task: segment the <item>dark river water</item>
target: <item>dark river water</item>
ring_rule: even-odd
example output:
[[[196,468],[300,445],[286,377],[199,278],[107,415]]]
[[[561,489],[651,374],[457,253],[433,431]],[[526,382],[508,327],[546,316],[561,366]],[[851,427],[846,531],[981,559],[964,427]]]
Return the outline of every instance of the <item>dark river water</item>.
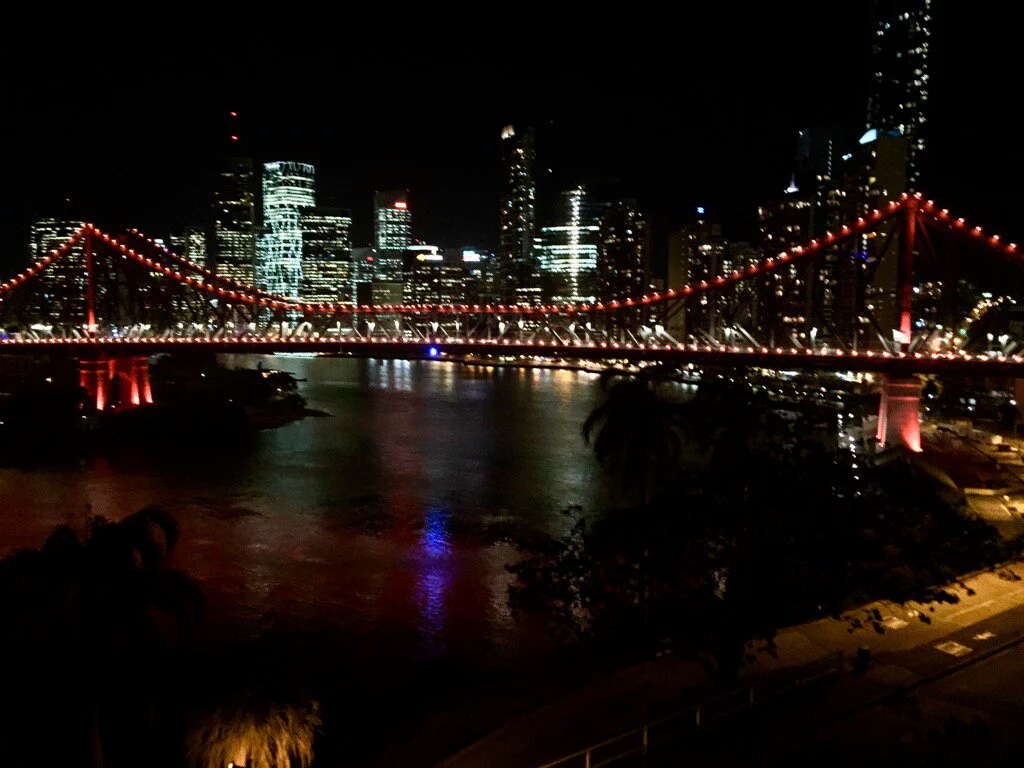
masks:
[[[175,514],[183,529],[176,564],[199,581],[209,601],[209,622],[216,632],[242,639],[280,630],[337,632],[399,663],[453,657],[486,661],[514,657],[544,643],[543,633],[514,622],[507,609],[508,563],[516,559],[513,546],[489,543],[480,533],[494,523],[518,523],[553,532],[566,530],[572,522],[559,511],[571,504],[601,509],[608,492],[598,466],[581,438],[580,426],[601,395],[595,374],[557,370],[469,367],[452,363],[265,357],[264,367],[286,369],[305,381],[299,386],[310,407],[328,413],[246,438],[232,435],[171,450],[127,447],[120,455],[94,459],[78,468],[31,470],[0,468],[0,554],[41,544],[53,527],[68,522],[80,527],[88,511],[116,519],[148,504],[160,504]],[[255,367],[257,358],[224,359],[225,364]]]

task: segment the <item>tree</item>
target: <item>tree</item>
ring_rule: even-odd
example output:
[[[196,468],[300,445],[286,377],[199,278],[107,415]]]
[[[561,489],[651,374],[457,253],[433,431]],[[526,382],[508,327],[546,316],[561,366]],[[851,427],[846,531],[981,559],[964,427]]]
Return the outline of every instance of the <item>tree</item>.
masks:
[[[971,518],[909,462],[876,463],[872,457],[839,450],[834,434],[836,411],[804,402],[780,404],[726,376],[704,383],[690,402],[659,402],[647,382],[618,383],[588,421],[586,430],[605,469],[633,478],[657,465],[658,430],[671,429],[683,447],[671,479],[647,485],[643,514],[597,514],[581,519],[567,536],[520,546],[525,558],[510,568],[517,578],[509,593],[513,609],[542,616],[558,631],[579,639],[621,644],[635,640],[641,624],[644,637],[668,641],[677,653],[708,659],[727,680],[737,672],[749,640],[771,641],[777,629],[826,615],[839,616],[873,600],[922,601],[957,599],[940,588],[960,574],[1013,557],[1024,541],[1003,543],[985,523]],[[850,627],[869,626],[882,632],[881,618],[852,615]]]
[[[309,768],[314,758],[313,746],[316,733],[321,721],[318,715],[318,703],[286,704],[271,702],[257,702],[251,698],[242,704],[218,708],[198,723],[189,733],[187,747],[189,763],[196,768],[224,768],[231,765],[241,768]]]
[[[614,476],[627,494],[636,493],[636,506],[632,509],[638,514],[641,532],[639,574],[640,583],[639,598],[644,623],[648,621],[649,537],[653,501],[678,462],[681,446],[675,410],[658,396],[658,380],[652,377],[601,380],[607,393],[605,401],[588,416],[582,427],[583,438],[593,446],[595,455],[606,472]]]
[[[8,690],[2,704],[3,746],[8,755],[28,754],[35,762],[41,743],[54,763],[85,764],[114,764],[151,747],[162,688],[154,683],[170,665],[199,619],[204,598],[196,584],[183,574],[166,567],[179,538],[175,519],[162,509],[151,506],[114,523],[98,517],[91,520],[84,541],[68,526],[58,527],[40,550],[20,552],[0,560],[0,650],[6,658],[20,660],[5,682]],[[67,736],[54,742],[54,732]]]
[[[589,415],[582,427],[583,438],[593,447],[594,453],[604,470],[615,477],[623,488],[636,493],[636,509],[643,510],[650,506],[655,496],[674,469],[681,449],[676,409],[659,397],[657,380],[645,378],[604,378],[601,383],[607,394],[604,402]]]

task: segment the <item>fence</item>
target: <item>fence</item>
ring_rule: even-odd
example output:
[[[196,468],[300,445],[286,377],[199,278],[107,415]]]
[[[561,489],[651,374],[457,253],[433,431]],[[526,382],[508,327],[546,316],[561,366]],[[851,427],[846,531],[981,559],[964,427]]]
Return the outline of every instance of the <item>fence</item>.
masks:
[[[538,768],[600,768],[606,766],[644,765],[645,759],[652,749],[661,749],[686,736],[696,736],[711,724],[743,712],[752,712],[759,706],[812,684],[836,675],[842,667],[842,652],[837,652],[800,668],[795,676],[768,680],[723,695],[700,705],[678,710],[580,750],[544,764]]]

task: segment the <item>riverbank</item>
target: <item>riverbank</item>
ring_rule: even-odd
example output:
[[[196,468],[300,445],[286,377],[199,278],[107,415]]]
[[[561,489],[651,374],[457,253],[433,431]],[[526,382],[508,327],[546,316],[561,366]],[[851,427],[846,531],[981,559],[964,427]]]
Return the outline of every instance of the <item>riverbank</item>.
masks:
[[[452,361],[469,367],[504,368],[516,368],[558,370],[563,370],[589,373],[599,375],[607,372],[626,373],[636,372],[635,370],[585,361],[564,361],[556,360],[548,361],[521,359],[499,360],[469,356],[458,358],[448,358]]]
[[[756,652],[756,661],[744,667],[738,684],[744,692],[777,675],[838,657],[837,680],[847,683],[847,702],[839,695],[829,708],[836,721],[852,708],[921,684],[931,676],[946,673],[958,664],[1024,641],[1024,561],[1018,561],[961,579],[945,587],[958,601],[900,605],[883,600],[863,606],[840,617],[812,621],[778,632],[774,653]],[[693,722],[698,704],[724,692],[716,689],[708,672],[694,662],[666,656],[618,672],[513,719],[438,763],[439,768],[525,768],[540,766],[642,726],[651,721],[650,712],[690,711],[687,722]],[[851,630],[851,622],[864,615],[880,617],[881,631],[866,626]],[[872,663],[864,675],[855,664],[866,652]],[[402,764],[401,751],[378,764]]]

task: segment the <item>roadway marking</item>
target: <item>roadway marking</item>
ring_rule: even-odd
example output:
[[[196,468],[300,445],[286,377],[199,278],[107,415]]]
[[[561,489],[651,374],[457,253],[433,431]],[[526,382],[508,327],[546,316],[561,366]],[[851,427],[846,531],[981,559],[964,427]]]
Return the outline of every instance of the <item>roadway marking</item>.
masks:
[[[996,602],[995,599],[990,599],[975,605],[971,606],[952,613],[939,620],[946,621],[950,621],[963,615],[992,605]]]
[[[974,635],[972,639],[977,641],[981,641],[991,639],[995,637],[995,633],[989,631],[985,631]]]
[[[974,650],[955,641],[949,641],[933,646],[938,650],[949,655],[956,657],[961,657],[970,653]]]

